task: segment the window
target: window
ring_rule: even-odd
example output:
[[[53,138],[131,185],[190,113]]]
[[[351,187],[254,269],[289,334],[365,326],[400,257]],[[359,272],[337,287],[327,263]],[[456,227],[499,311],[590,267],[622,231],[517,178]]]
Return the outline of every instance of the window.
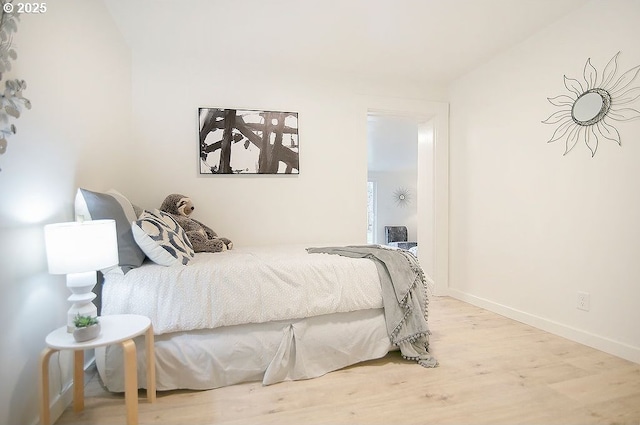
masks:
[[[376,225],[376,195],[375,197],[376,187],[375,182],[371,181],[367,181],[367,192],[368,196],[367,201],[367,243],[371,244],[376,243],[376,231],[375,233]]]

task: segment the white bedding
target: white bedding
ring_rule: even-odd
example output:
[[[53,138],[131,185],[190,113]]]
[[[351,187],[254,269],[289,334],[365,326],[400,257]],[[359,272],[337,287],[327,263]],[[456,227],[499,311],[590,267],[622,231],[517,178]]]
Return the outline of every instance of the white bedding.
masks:
[[[160,335],[155,338],[156,380],[157,390],[192,389],[212,389],[244,382],[259,381],[266,385],[289,380],[310,379],[353,364],[382,357],[394,348],[388,338],[382,309],[372,309],[286,321],[232,326],[213,329],[171,333]],[[96,348],[96,364],[104,385],[112,392],[121,392],[125,389],[123,354],[119,344]],[[140,337],[136,339],[138,366],[138,386],[143,389],[146,384],[146,363],[144,338]]]
[[[382,307],[381,287],[375,264],[367,259],[357,259],[325,254],[308,254],[303,246],[239,248],[220,253],[200,253],[186,266],[167,267],[148,263],[123,275],[118,271],[106,272],[102,295],[102,314],[140,314],[151,318],[155,334],[215,328],[250,323],[261,323],[378,308]]]
[[[247,381],[261,380],[265,385],[292,379],[308,379],[359,362],[384,356],[392,347],[385,325],[380,281],[375,264],[367,259],[358,259],[326,254],[308,254],[303,246],[240,248],[216,254],[198,253],[188,266],[166,267],[148,263],[123,275],[116,271],[106,273],[102,293],[102,314],[141,314],[151,318],[155,332],[156,381],[158,390],[215,388]],[[96,349],[96,363],[103,382],[110,391],[124,391],[124,368],[121,349],[118,344]],[[139,337],[136,341],[138,361],[138,385],[145,386],[144,345]]]

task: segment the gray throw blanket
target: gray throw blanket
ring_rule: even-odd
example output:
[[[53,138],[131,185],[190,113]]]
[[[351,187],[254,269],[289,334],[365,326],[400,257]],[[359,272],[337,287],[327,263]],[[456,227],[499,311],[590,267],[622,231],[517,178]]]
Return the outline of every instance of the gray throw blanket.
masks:
[[[424,367],[436,367],[439,362],[428,353],[430,331],[428,327],[428,299],[426,282],[423,271],[416,259],[411,253],[401,250],[384,248],[376,245],[357,246],[307,248],[308,253],[320,253],[335,254],[353,258],[369,258],[375,263],[381,281],[384,312],[388,335],[392,343],[399,348],[403,357],[409,360],[414,360]]]

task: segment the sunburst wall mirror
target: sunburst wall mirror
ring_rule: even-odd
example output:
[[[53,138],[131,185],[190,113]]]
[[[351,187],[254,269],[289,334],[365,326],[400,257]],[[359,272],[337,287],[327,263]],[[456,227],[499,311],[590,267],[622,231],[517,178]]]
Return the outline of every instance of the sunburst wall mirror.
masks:
[[[411,201],[411,196],[409,190],[403,187],[400,187],[394,191],[393,197],[395,202],[397,206],[402,207],[404,207],[408,205]]]
[[[620,135],[614,124],[620,122],[640,118],[640,111],[626,106],[636,101],[640,96],[640,87],[632,85],[640,70],[640,65],[630,69],[617,78],[619,51],[606,65],[601,76],[588,58],[583,71],[583,81],[564,76],[564,85],[571,94],[563,95],[547,99],[551,104],[560,108],[542,123],[556,125],[556,129],[548,143],[560,140],[565,140],[565,155],[571,151],[580,141],[584,142],[593,157],[597,150],[599,143],[607,139],[621,145]]]

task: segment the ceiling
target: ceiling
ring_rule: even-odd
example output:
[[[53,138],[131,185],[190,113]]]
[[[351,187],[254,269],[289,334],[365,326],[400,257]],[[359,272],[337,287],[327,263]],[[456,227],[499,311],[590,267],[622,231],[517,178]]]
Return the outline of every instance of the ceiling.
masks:
[[[234,66],[281,73],[330,74],[385,81],[408,81],[417,85],[446,88],[451,82],[585,4],[589,0],[180,0],[103,0],[136,58],[141,54],[156,54],[171,60],[197,62],[204,55],[211,55],[212,61]],[[397,123],[379,119],[369,122],[369,167],[373,170],[415,168],[414,144],[404,136],[410,130]]]
[[[260,66],[297,72],[329,72],[382,79],[400,78],[421,83],[445,85],[586,3],[589,0],[180,0],[103,0],[133,51],[156,50],[168,58],[180,55],[218,55],[228,64]]]

